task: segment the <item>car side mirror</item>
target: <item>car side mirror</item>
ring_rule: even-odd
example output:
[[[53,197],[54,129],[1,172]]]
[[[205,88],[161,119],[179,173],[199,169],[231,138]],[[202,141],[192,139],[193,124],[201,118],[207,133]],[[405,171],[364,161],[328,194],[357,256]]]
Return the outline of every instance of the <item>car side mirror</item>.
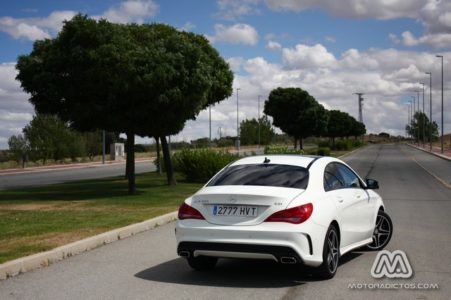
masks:
[[[379,186],[378,181],[377,181],[373,179],[366,179],[366,189],[379,189]]]

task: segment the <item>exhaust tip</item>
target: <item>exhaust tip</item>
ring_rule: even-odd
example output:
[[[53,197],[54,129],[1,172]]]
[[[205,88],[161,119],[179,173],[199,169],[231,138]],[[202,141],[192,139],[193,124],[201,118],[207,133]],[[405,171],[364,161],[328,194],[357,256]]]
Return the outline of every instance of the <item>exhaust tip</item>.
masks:
[[[181,250],[183,251],[179,251],[178,255],[182,257],[188,258],[190,257],[190,253],[189,251]]]
[[[297,262],[296,258],[294,257],[281,257],[280,260],[281,263],[284,264],[296,264]]]

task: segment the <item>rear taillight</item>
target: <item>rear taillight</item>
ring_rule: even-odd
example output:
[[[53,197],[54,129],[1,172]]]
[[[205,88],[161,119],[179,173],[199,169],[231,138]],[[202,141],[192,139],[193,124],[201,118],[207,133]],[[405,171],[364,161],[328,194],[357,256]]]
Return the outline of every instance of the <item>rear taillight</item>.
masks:
[[[299,224],[305,222],[311,215],[313,211],[313,205],[310,203],[304,205],[295,207],[277,212],[268,217],[264,222],[285,222],[295,224]]]
[[[204,218],[200,212],[196,209],[190,206],[185,203],[183,203],[180,207],[178,213],[178,218],[179,220],[188,219],[195,219],[204,220]]]

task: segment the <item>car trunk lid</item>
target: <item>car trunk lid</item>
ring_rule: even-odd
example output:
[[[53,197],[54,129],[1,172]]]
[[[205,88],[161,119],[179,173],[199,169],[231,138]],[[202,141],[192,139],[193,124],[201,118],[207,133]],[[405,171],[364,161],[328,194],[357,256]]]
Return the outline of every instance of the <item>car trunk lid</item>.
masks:
[[[292,200],[304,192],[305,190],[294,188],[259,186],[208,186],[196,193],[192,198],[191,206],[199,210],[204,217],[209,223],[223,225],[254,225],[262,223],[266,218],[275,212],[286,208]]]

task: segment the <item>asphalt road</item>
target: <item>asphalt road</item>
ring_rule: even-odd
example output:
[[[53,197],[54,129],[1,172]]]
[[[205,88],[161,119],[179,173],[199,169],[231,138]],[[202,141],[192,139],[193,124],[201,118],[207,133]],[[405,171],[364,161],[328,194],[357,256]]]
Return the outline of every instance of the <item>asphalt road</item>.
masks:
[[[125,163],[120,164],[110,164],[90,166],[90,167],[48,170],[37,172],[30,172],[14,174],[4,174],[0,175],[0,190],[4,189],[25,187],[40,186],[58,183],[83,180],[102,178],[120,176],[125,174]],[[155,170],[155,165],[149,161],[142,162],[138,160],[135,165],[136,171],[135,173],[149,172]]]
[[[451,190],[424,169],[438,173],[443,169],[448,177],[451,173],[451,163],[402,145],[373,145],[352,154],[345,158],[361,175],[379,180],[381,188],[379,192],[384,198],[387,210],[394,222],[394,235],[387,249],[406,251],[415,274],[411,279],[373,279],[369,273],[377,253],[358,251],[343,256],[335,278],[325,281],[317,279],[297,266],[281,266],[271,262],[221,260],[215,270],[210,272],[196,272],[191,270],[183,259],[177,257],[173,223],[68,259],[45,268],[37,270],[0,282],[0,299],[302,299],[449,299],[451,292]],[[440,285],[438,290],[352,290],[348,285],[357,283],[366,284],[384,283],[391,284],[431,283]],[[415,160],[423,162],[422,168]]]

